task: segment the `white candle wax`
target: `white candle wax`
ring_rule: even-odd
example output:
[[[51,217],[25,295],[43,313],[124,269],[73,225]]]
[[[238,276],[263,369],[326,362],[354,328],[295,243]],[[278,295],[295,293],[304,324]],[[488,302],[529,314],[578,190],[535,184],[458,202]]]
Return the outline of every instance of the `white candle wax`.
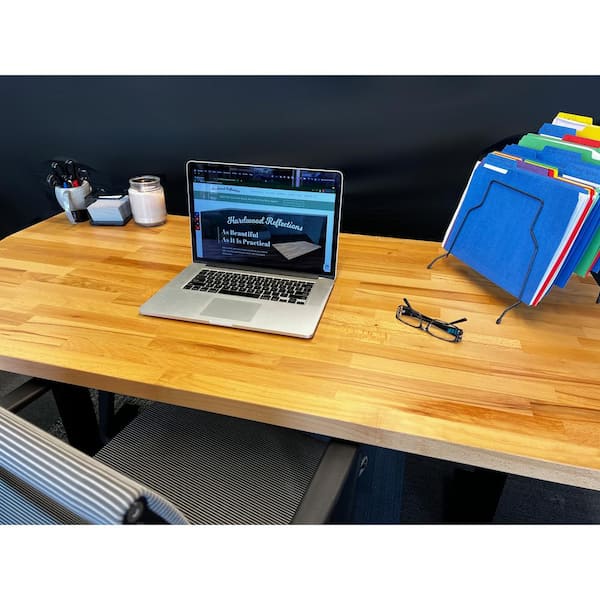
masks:
[[[130,188],[128,192],[132,214],[136,223],[145,226],[156,226],[164,223],[167,217],[164,191],[161,186],[157,189],[140,191]]]

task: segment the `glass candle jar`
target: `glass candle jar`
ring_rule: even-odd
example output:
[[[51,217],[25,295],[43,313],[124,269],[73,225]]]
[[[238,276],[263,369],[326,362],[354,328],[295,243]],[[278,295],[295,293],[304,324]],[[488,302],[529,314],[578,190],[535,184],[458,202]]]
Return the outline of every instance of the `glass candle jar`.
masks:
[[[130,186],[128,192],[132,215],[136,223],[143,226],[156,226],[165,223],[167,218],[164,190],[160,182],[160,178],[156,176],[146,175],[131,178],[129,181]]]

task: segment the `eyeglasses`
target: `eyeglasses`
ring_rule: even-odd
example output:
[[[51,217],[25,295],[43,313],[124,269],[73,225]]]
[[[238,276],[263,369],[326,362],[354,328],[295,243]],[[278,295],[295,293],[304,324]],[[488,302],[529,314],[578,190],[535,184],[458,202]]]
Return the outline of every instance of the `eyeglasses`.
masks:
[[[446,322],[428,317],[413,309],[406,298],[403,298],[405,305],[399,305],[396,314],[396,318],[403,323],[417,329],[422,329],[434,337],[446,341],[456,343],[462,340],[463,330],[455,326],[456,324],[467,321],[467,318],[458,319],[452,322]]]

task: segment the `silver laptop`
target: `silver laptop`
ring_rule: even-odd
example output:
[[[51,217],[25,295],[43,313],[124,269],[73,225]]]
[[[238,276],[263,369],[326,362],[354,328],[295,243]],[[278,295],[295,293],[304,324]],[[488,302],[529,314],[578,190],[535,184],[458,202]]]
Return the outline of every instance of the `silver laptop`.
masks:
[[[335,281],[342,196],[343,177],[340,171],[195,161],[189,161],[186,165],[193,263],[162,288],[140,307],[140,314],[308,338],[313,337]]]

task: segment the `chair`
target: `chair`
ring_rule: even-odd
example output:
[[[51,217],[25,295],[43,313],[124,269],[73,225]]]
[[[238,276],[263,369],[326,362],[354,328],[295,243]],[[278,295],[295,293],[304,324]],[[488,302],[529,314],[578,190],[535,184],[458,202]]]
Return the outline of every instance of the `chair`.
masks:
[[[356,468],[357,445],[321,438],[293,430],[159,403],[153,403],[118,433],[92,458],[0,406],[0,523],[93,523],[254,524],[323,523],[327,521],[347,480],[351,487]],[[30,381],[1,401],[3,405],[15,409],[36,397]]]

